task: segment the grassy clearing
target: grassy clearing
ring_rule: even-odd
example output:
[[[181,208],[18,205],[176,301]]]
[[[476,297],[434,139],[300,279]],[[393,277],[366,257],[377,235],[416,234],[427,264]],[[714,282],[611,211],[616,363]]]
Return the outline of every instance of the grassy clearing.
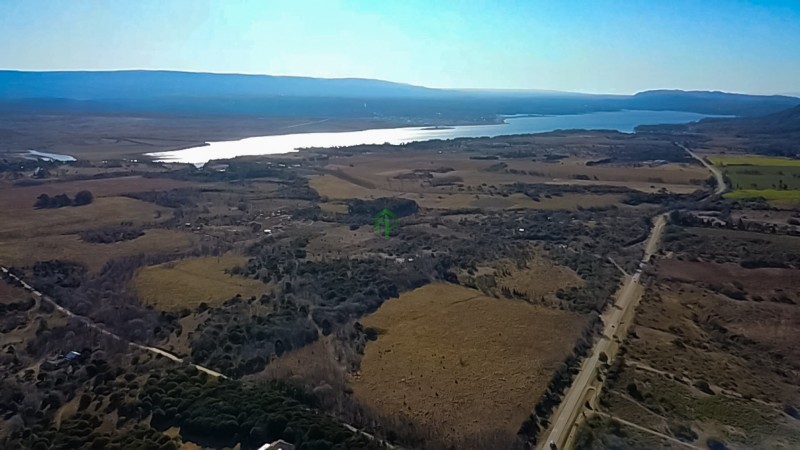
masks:
[[[707,157],[711,162],[718,166],[722,167],[725,173],[731,181],[733,192],[727,193],[725,197],[731,199],[741,199],[764,198],[775,206],[783,206],[790,207],[800,203],[800,160],[784,158],[749,155],[717,155]]]
[[[229,299],[240,293],[242,297],[258,296],[265,291],[265,286],[259,281],[226,274],[225,270],[246,263],[245,257],[229,255],[218,257],[200,257],[143,268],[137,274],[134,281],[134,286],[140,298],[144,303],[151,304],[162,310],[172,310],[197,307],[202,302],[212,305]]]
[[[520,424],[530,413],[531,405],[544,391],[552,373],[568,354],[580,332],[584,319],[568,312],[533,306],[522,301],[502,300],[485,297],[478,291],[451,284],[438,283],[422,287],[383,304],[380,309],[361,322],[382,331],[377,340],[367,345],[359,376],[352,382],[358,400],[387,414],[408,416],[446,439],[484,431],[499,430],[513,436]]]
[[[731,181],[733,188],[739,190],[751,189],[766,190],[772,189],[783,190],[795,190],[800,189],[800,167],[762,166],[729,166],[724,169]]]
[[[309,184],[322,195],[332,199],[361,198],[365,199],[392,196],[402,196],[407,198],[424,197],[427,202],[437,204],[429,207],[440,207],[435,200],[440,196],[454,195],[446,202],[458,202],[464,207],[473,207],[468,189],[516,183],[576,184],[625,186],[647,192],[657,191],[663,188],[675,192],[693,192],[708,178],[708,173],[701,167],[689,164],[668,164],[653,167],[643,166],[614,166],[610,165],[586,166],[588,159],[571,157],[557,162],[518,159],[499,161],[507,166],[494,169],[499,160],[468,160],[462,154],[409,153],[401,154],[359,155],[340,160],[326,167],[334,174],[312,177]],[[432,186],[430,181],[443,178],[451,178],[456,181],[452,184]],[[614,200],[604,198],[599,205],[578,205],[583,206],[602,206],[613,204]],[[542,209],[555,209],[544,202],[530,207]],[[491,197],[496,202],[504,201]]]
[[[731,199],[745,199],[762,197],[770,201],[783,201],[800,202],[800,190],[796,190],[754,189],[741,189],[725,194],[725,197]]]
[[[23,300],[29,297],[30,295],[28,292],[21,288],[12,286],[5,282],[0,282],[0,304],[16,302],[16,301]]]
[[[622,185],[633,182],[638,183],[675,184],[695,185],[708,178],[708,174],[700,165],[688,164],[668,164],[651,167],[644,165],[636,167],[628,166],[604,165],[587,166],[586,162],[594,159],[590,157],[569,157],[556,162],[525,159],[482,161],[465,159],[463,154],[404,153],[395,155],[360,155],[348,159],[346,164],[333,164],[329,167],[353,177],[379,189],[386,189],[420,191],[420,186],[417,180],[403,180],[396,177],[416,171],[428,170],[445,167],[452,170],[436,176],[457,176],[462,178],[465,185],[500,184],[519,182],[540,183],[559,179],[571,180],[577,175],[584,175],[595,182]],[[487,170],[499,161],[506,163],[508,167],[498,170]]]
[[[116,258],[141,254],[176,254],[189,248],[192,243],[192,234],[184,232],[160,229],[151,229],[145,231],[144,235],[136,239],[109,244],[99,244],[83,242],[78,235],[59,235],[5,240],[0,242],[0,262],[9,265],[30,265],[37,261],[56,259],[74,261],[84,264],[90,271],[99,270],[107,261]]]
[[[380,188],[376,189],[370,189],[330,175],[324,175],[311,178],[310,184],[318,193],[331,199],[348,199],[352,198],[369,199],[384,197],[400,197],[414,200],[421,206],[426,208],[445,209],[477,208],[486,209],[541,209],[545,210],[568,209],[611,206],[621,202],[623,196],[617,195],[570,194],[548,198],[543,198],[538,202],[522,194],[516,194],[505,196],[474,193],[452,192],[448,190],[435,190],[431,192],[411,192],[404,190],[394,191]],[[333,203],[323,203],[326,210],[338,212],[346,212],[346,207],[342,208]]]
[[[768,166],[791,167],[800,167],[800,160],[785,158],[754,155],[716,155],[707,157],[714,165],[723,166]]]
[[[0,223],[0,238],[9,239],[40,236],[70,234],[89,229],[125,222],[131,222],[135,224],[145,224],[164,219],[171,215],[168,208],[164,208],[148,203],[124,197],[96,198],[90,205],[75,207],[67,207],[55,209],[34,209],[31,203],[26,202],[22,205],[7,210],[15,213],[5,215]]]
[[[348,207],[346,203],[342,202],[327,202],[319,204],[321,211],[336,214],[348,214]]]
[[[116,196],[127,193],[183,188],[196,186],[195,183],[164,178],[146,178],[139,176],[129,176],[92,180],[70,181],[52,181],[33,186],[5,186],[0,191],[0,204],[4,204],[9,201],[24,200],[31,208],[37,196],[43,193],[50,195],[65,193],[72,197],[77,192],[83,190],[89,190],[97,197],[105,197]]]
[[[693,422],[697,430],[719,429],[724,436],[715,436],[731,443],[743,444],[746,448],[796,448],[800,443],[800,425],[795,421],[774,408],[744,399],[740,399],[725,395],[705,395],[695,389],[660,376],[636,372],[635,377],[645,396],[644,403],[653,409],[663,411],[664,416],[673,423]],[[641,409],[637,412],[631,410],[634,414],[621,417],[635,423],[641,421]]]
[[[693,227],[685,227],[686,231],[695,235],[702,236],[719,237],[729,239],[733,239],[745,241],[737,244],[744,245],[749,241],[754,239],[765,240],[778,245],[796,249],[800,252],[800,238],[792,236],[782,235],[774,235],[737,230]]]
[[[570,288],[583,286],[584,282],[574,271],[567,267],[557,265],[547,258],[538,258],[527,262],[527,266],[523,268],[518,268],[515,263],[506,265],[508,276],[499,277],[497,281],[499,286],[508,288],[526,294],[527,298],[534,300],[550,298],[559,288],[566,290]]]
[[[611,206],[620,203],[622,196],[616,195],[567,194],[550,198],[543,198],[537,202],[522,194],[512,194],[507,197],[478,194],[445,194],[441,195],[429,194],[407,194],[402,196],[414,200],[421,206],[429,208],[449,209],[476,208],[491,210],[504,209],[538,209],[545,210],[570,209]]]
[[[322,175],[312,177],[309,181],[309,186],[323,196],[325,196],[332,200],[338,200],[355,198],[368,199],[394,196],[395,192],[379,189],[371,189],[361,186],[355,184],[332,175]]]

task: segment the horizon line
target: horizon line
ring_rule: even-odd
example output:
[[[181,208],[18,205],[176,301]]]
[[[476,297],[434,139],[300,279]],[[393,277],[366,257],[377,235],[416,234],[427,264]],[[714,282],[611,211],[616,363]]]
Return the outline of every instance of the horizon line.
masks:
[[[712,89],[690,89],[674,87],[649,88],[642,90],[619,93],[591,91],[575,91],[541,88],[507,88],[485,87],[436,87],[391,80],[355,76],[335,77],[324,77],[304,75],[300,75],[236,72],[197,71],[176,69],[149,69],[135,68],[113,69],[64,69],[30,70],[22,69],[0,68],[0,72],[35,73],[110,73],[133,72],[151,72],[233,76],[284,78],[291,78],[315,80],[341,80],[374,81],[435,91],[450,92],[494,93],[523,94],[527,93],[552,94],[592,95],[603,96],[633,96],[641,93],[650,92],[716,93],[739,95],[783,97],[800,98],[800,92],[788,93],[758,93]]]

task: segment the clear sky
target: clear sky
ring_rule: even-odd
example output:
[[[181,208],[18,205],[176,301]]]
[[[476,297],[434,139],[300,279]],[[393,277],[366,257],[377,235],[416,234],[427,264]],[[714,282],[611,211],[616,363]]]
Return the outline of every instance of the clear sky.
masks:
[[[158,69],[313,76],[375,78],[434,87],[540,89],[614,93],[627,93],[656,88],[701,89],[756,93],[800,93],[800,0],[751,1],[729,0],[468,0],[454,1],[432,0],[258,0],[0,0],[0,68],[24,70],[83,70]]]

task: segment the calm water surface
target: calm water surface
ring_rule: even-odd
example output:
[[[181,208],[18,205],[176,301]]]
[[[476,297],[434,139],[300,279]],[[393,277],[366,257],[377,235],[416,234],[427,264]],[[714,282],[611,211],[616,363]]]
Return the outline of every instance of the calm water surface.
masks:
[[[584,114],[528,117],[508,117],[503,124],[465,126],[437,129],[415,127],[365,130],[361,131],[304,133],[247,138],[235,141],[210,142],[206,145],[187,149],[148,154],[160,161],[203,164],[213,159],[225,159],[239,156],[290,153],[302,148],[317,147],[341,147],[368,144],[397,144],[436,139],[450,139],[468,137],[491,137],[505,135],[539,133],[563,129],[604,129],[630,133],[637,125],[686,123],[713,116],[687,112],[665,111],[617,111]]]

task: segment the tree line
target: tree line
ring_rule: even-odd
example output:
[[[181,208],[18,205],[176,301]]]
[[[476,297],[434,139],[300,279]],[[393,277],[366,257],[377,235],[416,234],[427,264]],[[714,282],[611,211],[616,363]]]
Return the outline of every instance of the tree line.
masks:
[[[78,192],[77,192],[74,199],[70,198],[66,193],[58,194],[52,197],[44,193],[38,196],[34,205],[35,208],[40,209],[51,209],[69,206],[82,206],[90,204],[94,199],[93,194],[87,190],[83,190]]]

